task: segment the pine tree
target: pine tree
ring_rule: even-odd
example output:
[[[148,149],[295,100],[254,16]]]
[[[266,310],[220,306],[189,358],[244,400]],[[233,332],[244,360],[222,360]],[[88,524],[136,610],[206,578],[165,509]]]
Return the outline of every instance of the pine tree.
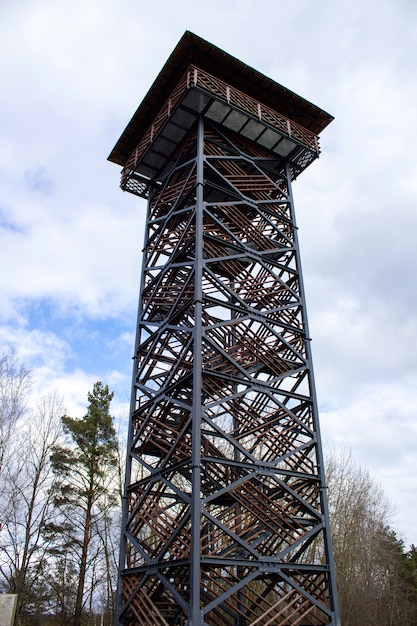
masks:
[[[89,403],[86,415],[81,419],[76,419],[66,416],[62,417],[62,424],[67,440],[67,445],[55,446],[52,451],[51,461],[53,470],[57,478],[54,490],[54,501],[61,514],[60,524],[55,525],[56,537],[72,554],[78,570],[78,581],[73,626],[80,626],[82,615],[90,548],[94,539],[93,530],[111,506],[115,505],[117,485],[112,482],[112,469],[117,467],[117,444],[116,433],[110,411],[110,404],[114,394],[99,381],[88,394]]]

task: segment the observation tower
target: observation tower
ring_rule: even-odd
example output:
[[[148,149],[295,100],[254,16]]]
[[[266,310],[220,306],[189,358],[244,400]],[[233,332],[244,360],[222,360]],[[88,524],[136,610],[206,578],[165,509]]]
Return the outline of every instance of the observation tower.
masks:
[[[152,626],[339,626],[339,618],[319,424],[291,182],[319,156],[318,134],[334,119],[326,112],[192,33],[185,32],[108,158],[122,167],[121,188],[148,201],[134,360],[123,514],[116,624]]]

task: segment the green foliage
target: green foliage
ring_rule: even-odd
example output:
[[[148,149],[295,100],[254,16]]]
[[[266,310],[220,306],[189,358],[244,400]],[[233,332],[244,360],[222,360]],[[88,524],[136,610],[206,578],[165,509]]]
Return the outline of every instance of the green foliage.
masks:
[[[107,466],[114,466],[117,462],[116,457],[117,445],[116,434],[113,423],[113,419],[109,412],[110,404],[114,394],[110,392],[108,386],[103,386],[101,382],[96,382],[92,393],[88,393],[89,406],[86,415],[81,419],[75,419],[68,416],[62,416],[63,428],[70,442],[70,446],[54,446],[51,458],[52,466],[55,472],[63,476],[68,476],[74,474],[74,464],[80,471],[85,470],[89,477],[94,475],[95,480],[103,477]]]
[[[51,459],[52,468],[57,478],[54,490],[54,500],[56,507],[72,506],[78,509],[84,501],[85,506],[98,505],[100,500],[105,498],[108,505],[109,499],[114,503],[116,496],[114,489],[105,484],[109,469],[116,467],[118,462],[117,455],[118,444],[112,416],[110,414],[110,404],[114,394],[100,382],[96,382],[92,393],[88,393],[89,406],[86,415],[81,419],[77,419],[67,416],[62,417],[63,429],[67,439],[68,445],[64,446],[54,446],[52,450]]]
[[[56,478],[53,489],[54,502],[60,513],[59,519],[49,526],[48,532],[53,542],[50,553],[65,555],[70,559],[77,572],[77,588],[74,625],[81,624],[81,616],[84,603],[85,587],[88,580],[89,570],[94,567],[98,547],[93,548],[107,522],[107,514],[117,503],[117,482],[114,477],[118,464],[118,444],[112,417],[110,413],[110,405],[114,394],[99,381],[88,394],[89,402],[87,412],[81,420],[66,416],[62,416],[62,424],[66,439],[66,445],[57,445],[52,448],[51,465]]]
[[[411,545],[409,550],[405,552],[403,550],[403,557],[404,577],[407,587],[408,597],[415,607],[415,618],[417,624],[417,548],[413,545]]]

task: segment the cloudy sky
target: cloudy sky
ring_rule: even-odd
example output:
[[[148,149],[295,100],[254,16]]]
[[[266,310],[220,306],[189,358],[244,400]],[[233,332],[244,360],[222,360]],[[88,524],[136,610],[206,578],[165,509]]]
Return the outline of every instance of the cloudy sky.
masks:
[[[191,30],[336,116],[321,137],[322,155],[294,185],[324,445],[349,448],[358,464],[368,468],[397,510],[393,523],[407,543],[417,543],[417,302],[417,118],[417,3],[413,0],[226,0],[117,0],[0,0],[0,353],[11,347],[35,372],[37,393],[58,389],[71,416],[84,414],[87,391],[100,379],[116,391],[114,412],[125,416],[128,403],[145,208],[144,201],[119,191],[119,169],[106,158],[183,32]]]

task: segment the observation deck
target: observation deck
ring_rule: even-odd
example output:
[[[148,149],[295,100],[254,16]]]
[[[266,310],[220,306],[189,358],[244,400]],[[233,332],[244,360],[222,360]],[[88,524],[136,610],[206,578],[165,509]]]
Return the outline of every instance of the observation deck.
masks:
[[[174,155],[193,127],[200,114],[220,126],[228,129],[268,150],[277,163],[284,159],[290,163],[291,177],[295,178],[320,154],[319,133],[334,119],[331,115],[281,85],[192,33],[186,31],[156,79],[110,154],[109,160],[122,166],[121,188],[141,197],[148,197],[150,183],[155,186],[172,164]]]

